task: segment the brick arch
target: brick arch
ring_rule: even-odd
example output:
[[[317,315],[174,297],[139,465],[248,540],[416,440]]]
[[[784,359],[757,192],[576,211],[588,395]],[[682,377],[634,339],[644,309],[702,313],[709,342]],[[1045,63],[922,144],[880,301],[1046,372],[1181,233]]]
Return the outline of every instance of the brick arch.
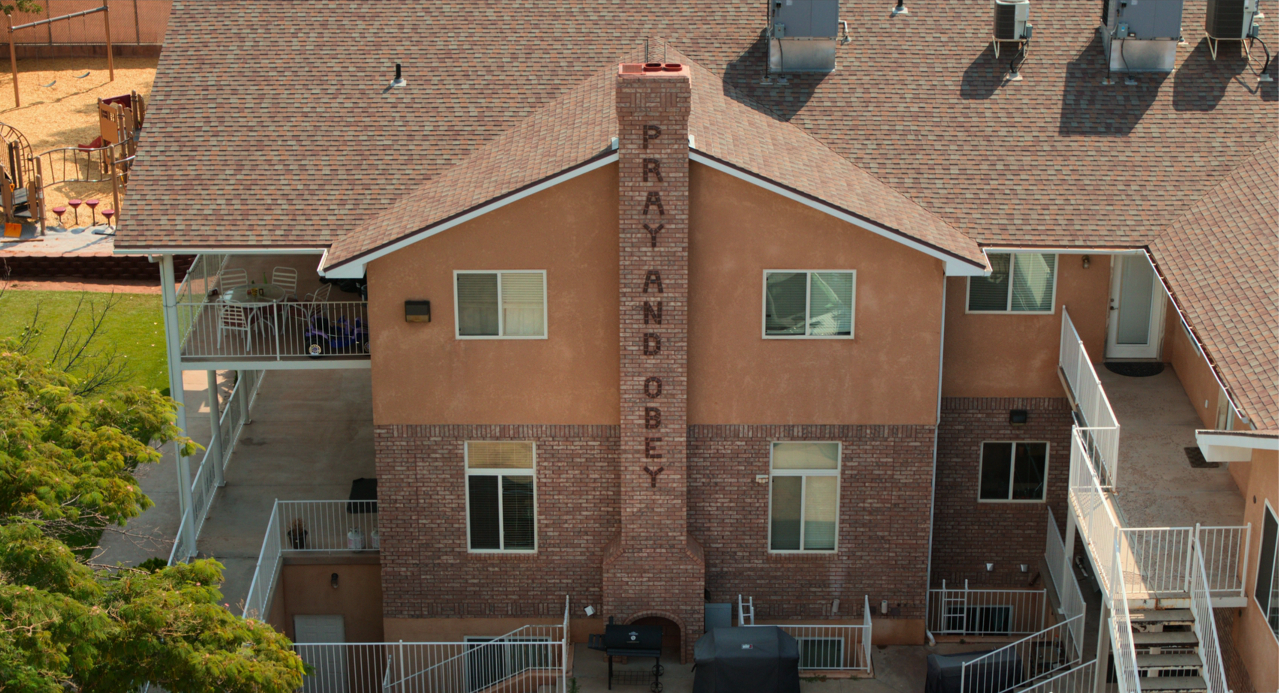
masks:
[[[684,620],[669,612],[654,610],[649,610],[636,613],[630,616],[625,620],[625,624],[632,624],[642,619],[651,618],[661,618],[674,625],[678,639],[677,646],[682,664],[691,656],[692,648],[691,635]]]

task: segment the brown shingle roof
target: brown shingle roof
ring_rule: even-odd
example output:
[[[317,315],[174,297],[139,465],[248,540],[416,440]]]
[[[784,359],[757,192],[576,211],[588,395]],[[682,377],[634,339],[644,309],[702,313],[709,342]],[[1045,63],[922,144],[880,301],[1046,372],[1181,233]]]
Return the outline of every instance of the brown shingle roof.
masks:
[[[1276,317],[1280,298],[1277,258],[1280,253],[1277,212],[1280,202],[1280,143],[1274,139],[1263,144],[1156,239],[1150,250],[1178,303],[1237,402],[1254,425],[1263,429],[1276,429],[1280,372],[1277,362],[1277,345],[1280,341],[1280,318]]]
[[[618,133],[613,103],[616,63],[611,63],[578,86],[524,120],[462,162],[436,176],[333,245],[325,261],[328,270],[370,252],[612,153],[608,143]],[[931,213],[835,153],[796,126],[766,115],[741,97],[729,95],[723,80],[672,49],[667,49],[665,61],[690,63],[692,88],[690,127],[696,150],[730,166],[784,187],[983,268],[986,261],[976,243]],[[642,49],[630,57],[638,60]]]
[[[1097,36],[1095,2],[1035,3],[1031,16],[1037,30],[1022,82],[1002,84],[1007,61],[992,58],[988,0],[919,3],[911,14],[890,18],[884,0],[844,0],[841,10],[855,40],[840,48],[835,73],[792,77],[786,86],[762,84],[764,0],[692,0],[683,3],[502,0],[480,3],[377,0],[352,13],[346,0],[176,0],[117,248],[294,246],[327,247],[410,190],[446,169],[649,36],[659,36],[781,119],[792,123],[980,243],[1144,245],[1277,129],[1276,83],[1260,87],[1232,43],[1213,62],[1203,39],[1179,50],[1177,73],[1138,75],[1139,86],[1102,86],[1105,67]],[[1187,0],[1182,21],[1190,37],[1200,36],[1204,2]],[[396,61],[404,63],[409,87],[384,93]]]

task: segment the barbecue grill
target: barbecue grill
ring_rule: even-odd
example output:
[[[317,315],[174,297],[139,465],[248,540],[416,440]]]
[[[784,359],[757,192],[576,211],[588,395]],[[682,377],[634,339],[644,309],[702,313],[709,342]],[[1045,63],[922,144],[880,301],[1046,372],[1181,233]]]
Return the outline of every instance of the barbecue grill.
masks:
[[[608,658],[608,689],[612,689],[613,657],[655,657],[655,664],[652,669],[654,679],[649,689],[654,693],[660,693],[663,688],[660,678],[665,670],[660,662],[662,638],[662,627],[654,625],[629,625],[615,624],[611,621],[606,625],[604,634],[589,634],[588,648],[604,652]]]

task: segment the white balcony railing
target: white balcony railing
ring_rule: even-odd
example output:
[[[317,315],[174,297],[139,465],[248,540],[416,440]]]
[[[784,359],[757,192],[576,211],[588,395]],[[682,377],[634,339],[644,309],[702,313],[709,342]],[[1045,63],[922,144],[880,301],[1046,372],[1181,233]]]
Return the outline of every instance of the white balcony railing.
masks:
[[[1120,426],[1087,352],[1074,327],[1067,310],[1064,305],[1062,321],[1059,366],[1076,402],[1084,422],[1080,430],[1089,461],[1101,461],[1099,472],[1102,487],[1115,488],[1118,466]]]
[[[739,625],[746,627],[759,627],[776,626],[796,639],[799,644],[800,670],[835,671],[872,671],[871,655],[872,635],[872,624],[869,597],[864,595],[863,624],[793,624],[789,623],[763,624],[745,623],[741,597],[739,599]]]
[[[1059,599],[1060,609],[1063,619],[1071,622],[1072,637],[1071,642],[1077,649],[1074,654],[1077,661],[1083,657],[1084,629],[1084,619],[1074,618],[1085,614],[1086,603],[1074,572],[1066,561],[1065,546],[1051,509],[1048,513],[1046,548],[1045,556],[1049,575]]]
[[[380,549],[377,520],[377,501],[282,501],[276,500],[270,515],[254,575],[245,602],[243,613],[246,618],[266,619],[275,586],[285,555],[332,552],[372,552]]]
[[[1044,629],[1047,604],[1045,590],[970,589],[966,580],[962,588],[948,588],[944,580],[941,589],[930,589],[927,610],[927,629],[934,634],[953,635],[1007,636],[1034,634]]]
[[[1094,693],[1096,678],[1095,659],[1086,663],[1039,682],[1027,688],[1022,689],[1021,693]]]
[[[237,371],[237,381],[219,416],[220,435],[206,444],[191,490],[192,504],[191,512],[183,515],[180,528],[168,563],[184,562],[197,553],[197,546],[188,546],[184,539],[187,525],[194,522],[193,538],[198,539],[217,489],[217,482],[228,465],[243,427],[247,423],[263,377],[263,371]],[[222,449],[212,441],[222,440]]]
[[[287,301],[258,304],[232,303],[216,300],[177,304],[179,325],[186,326],[181,351],[182,358],[227,361],[271,361],[307,359],[367,358],[369,351],[368,308],[366,301]]]
[[[1200,545],[1198,540],[1193,539],[1191,549],[1189,590],[1191,606],[1194,618],[1193,627],[1199,642],[1200,652],[1204,664],[1202,675],[1207,684],[1208,693],[1228,693],[1224,667],[1213,614],[1212,600]]]

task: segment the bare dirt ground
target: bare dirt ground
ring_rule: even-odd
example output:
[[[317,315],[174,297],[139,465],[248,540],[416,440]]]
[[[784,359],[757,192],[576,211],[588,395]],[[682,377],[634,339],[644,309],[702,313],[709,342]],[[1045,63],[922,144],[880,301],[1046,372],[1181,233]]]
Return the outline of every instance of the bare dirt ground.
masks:
[[[0,74],[0,121],[20,131],[29,141],[34,155],[55,149],[91,143],[100,133],[97,99],[137,92],[146,99],[150,97],[158,58],[118,58],[114,59],[115,81],[108,81],[107,58],[75,57],[18,60],[18,78],[22,107],[14,108],[13,82],[6,61]],[[72,198],[101,200],[100,209],[113,207],[111,183],[59,183],[45,186],[47,223],[57,226],[58,220],[51,210],[63,206]],[[92,216],[87,208],[80,208],[78,225],[69,209],[64,218],[64,226],[88,225]],[[123,211],[127,212],[127,203],[122,201]]]
[[[0,288],[8,290],[69,291],[105,292],[147,294],[161,294],[161,287],[158,281],[144,280],[100,280],[67,278],[68,279],[14,279],[5,284],[0,284]]]

